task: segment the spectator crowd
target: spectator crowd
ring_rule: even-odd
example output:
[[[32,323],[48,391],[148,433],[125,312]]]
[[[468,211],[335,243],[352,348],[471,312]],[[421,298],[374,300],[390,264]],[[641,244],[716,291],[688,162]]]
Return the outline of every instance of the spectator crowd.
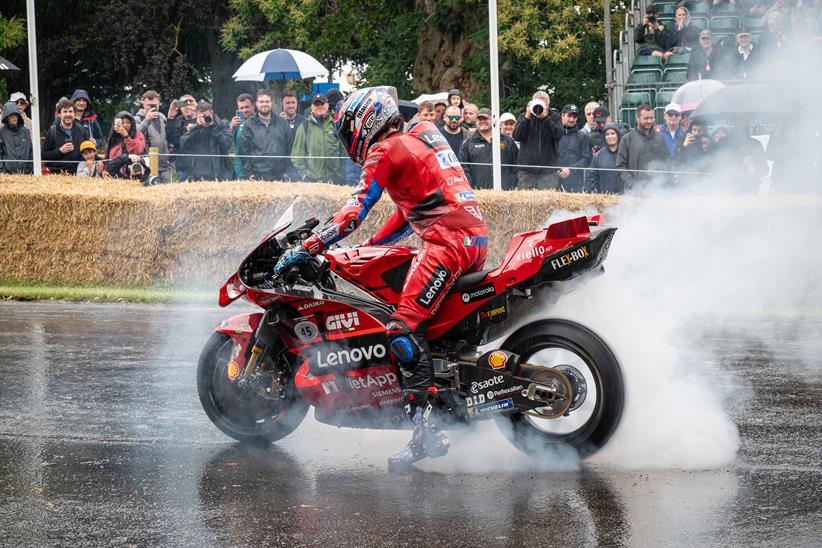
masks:
[[[459,89],[451,89],[438,101],[422,101],[409,124],[428,122],[437,126],[475,188],[492,188],[492,148],[501,149],[503,189],[558,189],[571,192],[621,193],[655,179],[674,184],[718,172],[731,173],[740,190],[756,193],[760,178],[769,173],[768,160],[774,161],[773,175],[793,178],[798,169],[780,170],[788,151],[807,150],[820,142],[818,133],[811,140],[787,124],[772,135],[767,154],[761,143],[749,136],[748,125],[710,128],[676,103],[666,104],[658,125],[656,115],[666,101],[636,106],[634,128],[614,119],[606,106],[592,101],[580,109],[571,103],[555,109],[547,92],[538,90],[517,115],[506,112],[499,117],[500,141],[494,143],[492,111],[467,101]],[[296,93],[286,92],[276,101],[268,88],[237,96],[234,114],[221,118],[210,103],[186,94],[164,106],[158,93],[150,89],[142,94],[137,112],[119,111],[109,126],[97,116],[92,96],[80,88],[56,104],[53,122],[42,137],[42,157],[48,172],[90,177],[137,179],[147,184],[208,180],[274,180],[355,184],[361,174],[334,135],[333,112],[344,96],[337,90],[313,95],[302,111]],[[724,4],[734,4],[735,13],[762,18],[764,25],[757,35],[738,27],[733,42],[717,41],[711,29],[697,27],[691,14],[704,0],[678,4],[670,20],[662,21],[659,8],[650,4],[634,32],[638,57],[653,56],[664,66],[675,56],[687,55],[687,79],[723,78],[743,80],[759,76],[764,68],[775,66],[809,36],[819,41],[822,36],[822,0],[803,2],[788,0],[710,0],[698,10],[721,10]],[[16,91],[3,106],[0,121],[0,173],[32,173],[32,140],[27,97]],[[147,152],[157,149],[157,173],[151,177]]]

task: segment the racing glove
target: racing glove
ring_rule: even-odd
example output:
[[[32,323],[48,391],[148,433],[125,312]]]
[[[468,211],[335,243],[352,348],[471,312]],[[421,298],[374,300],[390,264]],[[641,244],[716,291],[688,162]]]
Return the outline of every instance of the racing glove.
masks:
[[[297,247],[287,250],[279,259],[274,269],[277,274],[281,274],[291,267],[304,263],[308,260],[310,256],[307,250],[302,246],[297,246]]]

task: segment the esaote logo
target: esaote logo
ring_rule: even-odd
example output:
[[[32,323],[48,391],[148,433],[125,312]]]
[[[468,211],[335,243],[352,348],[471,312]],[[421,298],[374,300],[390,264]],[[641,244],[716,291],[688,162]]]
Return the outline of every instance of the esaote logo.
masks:
[[[329,316],[326,321],[326,330],[330,331],[343,330],[350,330],[360,325],[359,317],[357,311],[353,311]]]

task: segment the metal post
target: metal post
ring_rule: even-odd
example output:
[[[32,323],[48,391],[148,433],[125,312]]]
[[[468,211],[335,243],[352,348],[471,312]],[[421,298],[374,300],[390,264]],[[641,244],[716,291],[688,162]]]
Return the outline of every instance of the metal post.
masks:
[[[33,152],[33,174],[36,176],[42,176],[41,146],[40,137],[39,104],[38,73],[35,22],[35,13],[34,0],[27,0],[28,65],[29,70],[30,92],[32,146]]]
[[[609,0],[604,0],[604,33],[606,72],[606,85],[608,101],[608,106],[609,112],[613,113],[613,72],[612,57],[611,28],[610,5]]]
[[[492,109],[492,158],[493,186],[494,190],[502,190],[501,181],[501,154],[500,147],[501,143],[500,136],[499,119],[501,115],[500,111],[499,96],[498,51],[497,20],[497,4],[496,0],[489,0],[489,28],[490,60],[491,97]]]

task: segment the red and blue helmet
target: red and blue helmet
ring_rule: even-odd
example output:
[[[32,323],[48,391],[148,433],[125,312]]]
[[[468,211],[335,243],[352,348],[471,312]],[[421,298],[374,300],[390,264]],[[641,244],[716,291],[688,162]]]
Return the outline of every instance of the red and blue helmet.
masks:
[[[378,137],[402,118],[399,108],[396,88],[389,86],[381,86],[361,89],[351,93],[342,103],[335,114],[334,121],[336,134],[354,162],[364,164],[370,146],[375,143]]]

